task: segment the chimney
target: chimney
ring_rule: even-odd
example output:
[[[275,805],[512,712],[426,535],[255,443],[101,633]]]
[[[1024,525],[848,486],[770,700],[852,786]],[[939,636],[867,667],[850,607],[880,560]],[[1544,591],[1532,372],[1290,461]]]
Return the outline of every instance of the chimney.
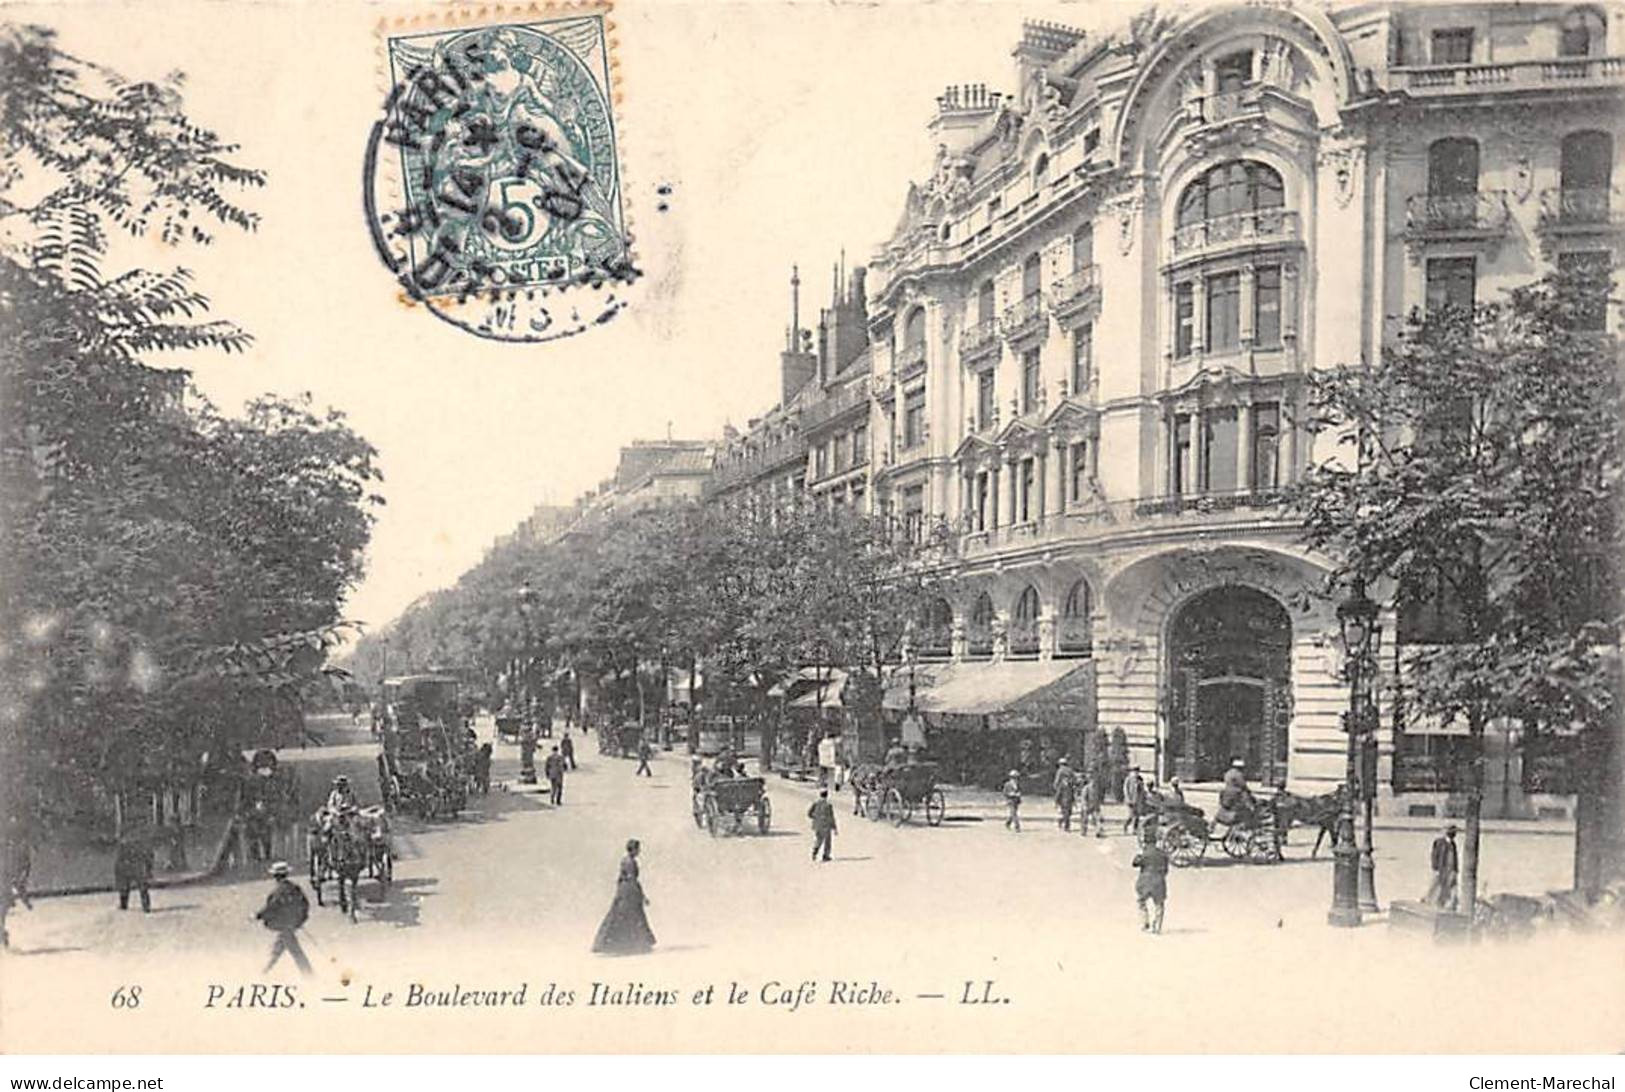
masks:
[[[793,266],[791,282],[792,292],[792,321],[785,351],[781,355],[781,403],[787,405],[791,400],[818,371],[817,357],[808,350],[806,332],[801,329],[799,321],[799,287],[800,283],[798,267]]]

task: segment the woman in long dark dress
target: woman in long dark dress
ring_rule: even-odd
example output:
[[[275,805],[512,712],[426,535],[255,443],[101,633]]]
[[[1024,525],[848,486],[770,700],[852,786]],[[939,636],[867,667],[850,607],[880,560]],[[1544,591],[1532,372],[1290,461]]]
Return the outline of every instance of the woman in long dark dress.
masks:
[[[593,952],[609,954],[631,954],[648,952],[656,942],[644,911],[647,901],[640,884],[637,858],[640,848],[639,840],[633,839],[626,843],[627,856],[621,862],[615,895],[610,908],[598,930],[592,946]]]

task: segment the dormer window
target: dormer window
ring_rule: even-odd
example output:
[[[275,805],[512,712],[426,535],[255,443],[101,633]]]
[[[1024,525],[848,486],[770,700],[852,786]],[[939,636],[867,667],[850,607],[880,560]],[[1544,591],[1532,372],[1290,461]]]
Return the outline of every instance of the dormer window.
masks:
[[[1215,88],[1218,93],[1223,93],[1240,90],[1253,80],[1253,54],[1251,50],[1241,50],[1218,58],[1214,63],[1215,81]]]
[[[1604,25],[1601,16],[1592,8],[1578,8],[1566,14],[1561,24],[1558,54],[1561,58],[1592,56],[1595,46],[1600,46],[1603,40]]]

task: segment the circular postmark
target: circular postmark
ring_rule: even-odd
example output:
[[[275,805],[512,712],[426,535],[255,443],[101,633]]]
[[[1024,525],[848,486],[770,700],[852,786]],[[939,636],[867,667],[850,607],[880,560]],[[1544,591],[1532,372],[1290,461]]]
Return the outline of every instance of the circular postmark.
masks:
[[[570,336],[611,320],[625,305],[623,288],[638,277],[625,225],[603,15],[580,15],[553,20],[411,33],[386,39],[391,91],[369,136],[364,163],[364,206],[374,247],[408,299],[467,332],[495,340],[535,342]]]

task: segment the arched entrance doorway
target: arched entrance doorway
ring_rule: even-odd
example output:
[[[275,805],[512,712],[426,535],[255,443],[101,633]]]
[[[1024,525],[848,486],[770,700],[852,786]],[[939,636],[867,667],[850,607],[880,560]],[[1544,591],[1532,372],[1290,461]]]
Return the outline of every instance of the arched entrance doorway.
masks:
[[[1175,614],[1169,635],[1170,709],[1167,746],[1168,769],[1185,781],[1217,780],[1235,757],[1243,760],[1249,780],[1266,785],[1283,785],[1286,779],[1291,691],[1290,686],[1291,620],[1282,605],[1266,594],[1246,587],[1227,585],[1196,595]]]

